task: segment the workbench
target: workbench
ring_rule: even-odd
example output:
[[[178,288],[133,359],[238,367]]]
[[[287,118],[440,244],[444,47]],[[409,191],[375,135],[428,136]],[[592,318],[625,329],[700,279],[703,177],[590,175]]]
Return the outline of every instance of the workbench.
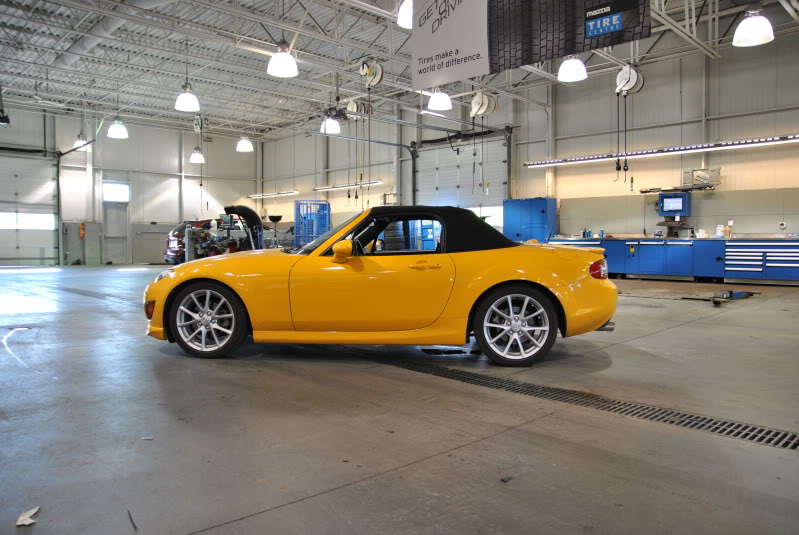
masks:
[[[733,280],[738,279],[751,279],[767,281],[799,281],[799,239],[709,239],[649,238],[552,238],[547,243],[587,247],[602,247],[606,251],[609,273],[618,275],[693,279],[699,277]]]

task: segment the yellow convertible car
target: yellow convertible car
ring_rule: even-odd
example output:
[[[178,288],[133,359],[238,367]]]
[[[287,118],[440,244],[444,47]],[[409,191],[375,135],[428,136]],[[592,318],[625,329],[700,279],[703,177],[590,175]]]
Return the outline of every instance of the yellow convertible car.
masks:
[[[178,343],[189,355],[214,358],[233,352],[250,334],[255,342],[322,344],[465,344],[473,334],[483,352],[496,364],[525,367],[547,355],[559,332],[565,337],[612,327],[617,295],[615,285],[607,279],[607,266],[602,250],[512,242],[469,210],[451,207],[392,206],[372,208],[354,217],[301,248],[253,250],[195,260],[164,271],[145,291],[144,302],[149,336]]]

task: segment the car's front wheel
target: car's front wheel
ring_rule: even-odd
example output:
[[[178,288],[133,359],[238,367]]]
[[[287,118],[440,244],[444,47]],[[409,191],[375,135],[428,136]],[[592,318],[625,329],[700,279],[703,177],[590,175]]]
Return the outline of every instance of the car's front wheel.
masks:
[[[229,289],[219,284],[204,281],[192,284],[182,289],[175,298],[170,313],[171,329],[175,339],[182,349],[191,355],[198,357],[212,358],[226,355],[236,350],[246,338],[248,330],[247,316],[245,308],[237,296]]]
[[[482,352],[495,363],[504,366],[528,366],[544,357],[550,350],[556,339],[558,328],[558,319],[553,305],[549,298],[539,291],[524,285],[508,285],[494,290],[481,301],[474,316],[473,331]]]

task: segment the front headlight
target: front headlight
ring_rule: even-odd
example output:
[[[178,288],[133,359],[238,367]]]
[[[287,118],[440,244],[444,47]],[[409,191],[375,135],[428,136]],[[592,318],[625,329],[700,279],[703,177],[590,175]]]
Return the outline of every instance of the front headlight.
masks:
[[[172,277],[173,275],[174,277],[174,269],[170,268],[169,269],[162,271],[157,277],[154,282],[157,282],[168,276]]]

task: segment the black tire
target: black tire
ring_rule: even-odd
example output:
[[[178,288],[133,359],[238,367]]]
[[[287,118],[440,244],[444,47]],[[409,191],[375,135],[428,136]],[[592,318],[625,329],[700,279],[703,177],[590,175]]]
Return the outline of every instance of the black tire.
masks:
[[[200,281],[186,286],[176,295],[172,302],[169,313],[170,328],[175,340],[182,349],[191,356],[202,358],[215,358],[227,356],[233,352],[246,340],[249,330],[249,320],[247,312],[242,302],[236,294],[223,285],[212,281]],[[197,343],[193,336],[191,342],[187,341],[179,323],[181,316],[187,320],[185,311],[181,311],[181,304],[193,294],[198,293],[211,292],[213,306],[215,296],[221,296],[226,302],[228,306],[221,306],[220,313],[229,311],[233,318],[220,318],[207,326],[198,324],[186,328],[203,327],[207,332],[201,334],[205,336],[214,335],[216,330],[228,337],[217,346],[205,351],[193,346]],[[232,325],[230,334],[226,335],[223,330]],[[189,306],[190,312],[196,312]]]
[[[549,352],[556,339],[558,330],[558,317],[551,299],[540,291],[523,284],[509,284],[492,291],[481,300],[475,312],[472,327],[477,342],[483,353],[496,364],[503,366],[521,367],[530,365],[544,358]],[[518,314],[524,305],[526,311],[531,311],[530,320],[525,320],[525,315],[512,315],[505,321],[503,317],[512,306],[504,304],[510,295],[514,311]],[[507,341],[506,356],[496,349],[497,344],[504,345]],[[504,322],[502,327],[484,327],[485,321],[494,326],[499,321]],[[487,337],[487,330],[489,336],[495,337],[493,345]],[[495,304],[498,308],[491,309]],[[523,356],[531,351],[529,356]],[[499,300],[504,300],[498,305]],[[512,341],[515,336],[517,341]]]

